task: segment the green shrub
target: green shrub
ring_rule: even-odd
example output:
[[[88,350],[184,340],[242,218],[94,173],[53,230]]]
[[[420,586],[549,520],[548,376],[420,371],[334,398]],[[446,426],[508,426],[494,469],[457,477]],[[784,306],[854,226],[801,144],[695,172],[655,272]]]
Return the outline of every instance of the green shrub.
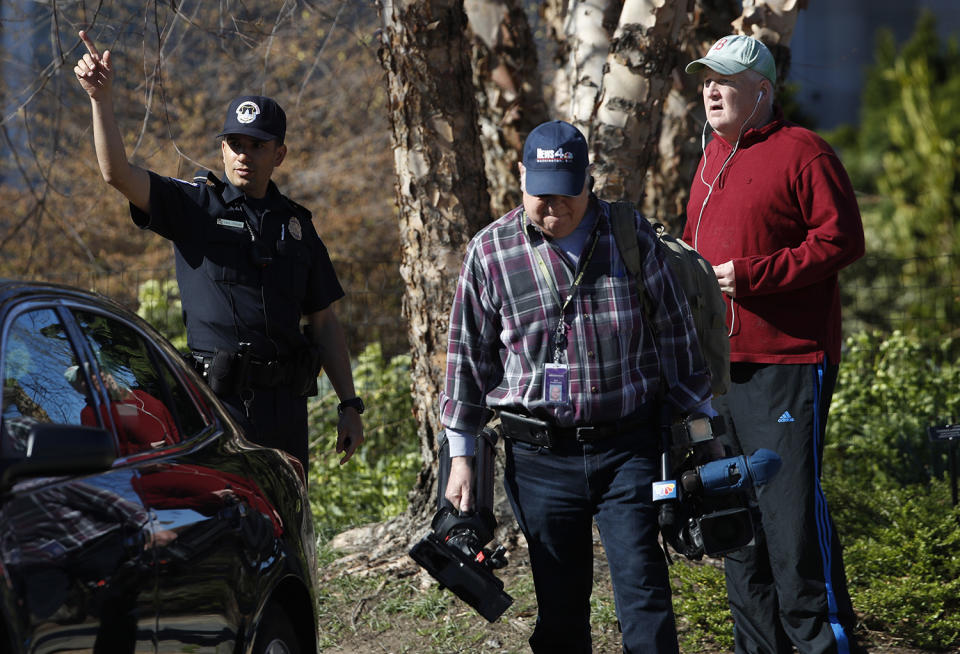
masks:
[[[847,340],[847,347],[831,409],[824,458],[824,486],[829,498],[832,516],[845,546],[844,560],[852,601],[867,628],[896,636],[917,647],[940,649],[955,648],[960,642],[960,535],[960,510],[950,504],[949,484],[944,474],[947,446],[929,441],[927,426],[956,422],[960,409],[960,370],[957,341],[949,338],[938,341],[925,341],[896,331],[887,337],[865,332]]]
[[[960,558],[955,553],[960,550],[960,509],[951,506],[949,484],[945,479],[934,480],[930,485],[913,485],[902,488],[875,488],[867,490],[856,478],[836,478],[827,485],[833,517],[845,546],[844,559],[852,601],[867,628],[901,638],[915,646],[934,649],[956,648],[960,643]]]
[[[706,563],[691,562],[678,557],[670,571],[673,594],[674,609],[677,617],[682,649],[686,652],[713,651],[733,651],[733,621],[728,606],[724,572],[722,568]]]
[[[340,454],[335,453],[338,399],[327,383],[322,383],[320,396],[312,399],[308,407],[310,430],[310,456],[309,495],[317,531],[324,540],[347,528],[365,523],[381,521],[406,511],[408,496],[421,465],[416,422],[413,418],[409,355],[397,356],[388,361],[384,360],[378,343],[368,345],[359,356],[353,367],[355,385],[364,398],[367,409],[363,415],[365,441],[347,464],[339,466]]]
[[[186,329],[183,323],[180,295],[176,280],[170,279],[163,281],[153,279],[143,282],[138,289],[138,315],[159,330],[178,350],[185,351],[187,346]]]
[[[922,342],[915,337],[895,332],[888,337],[865,333],[849,338],[830,412],[824,457],[824,476],[856,479],[866,488],[896,488],[904,484],[925,483],[945,470],[946,448],[930,442],[926,432],[928,426],[955,422],[960,413],[960,343],[950,337],[938,342]]]

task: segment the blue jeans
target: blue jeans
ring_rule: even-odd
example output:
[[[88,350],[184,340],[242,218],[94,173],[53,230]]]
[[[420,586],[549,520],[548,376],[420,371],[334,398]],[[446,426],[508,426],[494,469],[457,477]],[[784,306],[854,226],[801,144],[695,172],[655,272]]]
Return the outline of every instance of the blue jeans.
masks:
[[[652,423],[650,428],[614,436],[598,442],[581,444],[569,438],[550,450],[515,441],[506,440],[505,488],[521,530],[527,539],[538,605],[537,624],[529,641],[533,652],[573,654],[592,651],[589,619],[593,574],[592,520],[596,520],[609,565],[624,652],[667,654],[678,652],[678,647],[666,559],[657,541],[657,510],[652,503],[651,486],[658,472],[657,430]]]

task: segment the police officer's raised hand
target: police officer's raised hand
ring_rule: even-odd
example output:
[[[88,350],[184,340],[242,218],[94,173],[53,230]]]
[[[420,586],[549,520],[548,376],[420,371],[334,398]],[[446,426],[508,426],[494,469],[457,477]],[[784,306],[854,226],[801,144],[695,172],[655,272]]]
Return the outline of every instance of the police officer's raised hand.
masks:
[[[85,31],[80,31],[79,35],[87,50],[74,68],[74,72],[81,86],[91,99],[92,121],[98,163],[104,180],[125,195],[132,204],[146,213],[150,212],[150,177],[147,170],[131,164],[127,159],[121,135],[114,114],[112,98],[112,83],[114,70],[111,64],[111,53],[107,50],[101,54],[92,40]]]
[[[337,429],[338,433],[336,452],[345,454],[340,461],[341,465],[345,464],[352,456],[359,445],[363,443],[364,439],[362,420],[359,413],[352,408],[345,408],[339,416],[338,425]]]
[[[96,100],[108,97],[111,92],[112,87],[113,69],[111,63],[111,54],[109,50],[100,53],[93,41],[85,31],[80,31],[79,35],[88,51],[78,61],[74,69],[75,74],[81,86],[90,97]]]

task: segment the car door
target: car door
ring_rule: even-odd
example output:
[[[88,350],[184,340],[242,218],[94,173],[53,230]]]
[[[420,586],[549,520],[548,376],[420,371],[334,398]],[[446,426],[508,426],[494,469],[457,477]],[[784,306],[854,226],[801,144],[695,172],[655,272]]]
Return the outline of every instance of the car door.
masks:
[[[136,490],[137,472],[134,467],[111,463],[109,457],[99,473],[18,478],[0,502],[0,555],[18,601],[18,613],[9,627],[20,650],[31,653],[54,652],[155,652],[156,584],[152,545],[154,531],[151,518]],[[106,389],[89,350],[71,327],[69,314],[53,304],[26,303],[8,313],[2,328],[3,347],[0,368],[3,384],[0,454],[6,470],[28,466],[35,453],[37,428],[47,425],[77,426],[61,433],[82,435],[85,428],[98,429],[109,449],[109,433],[113,428]]]
[[[132,324],[90,310],[74,309],[73,313],[115,397],[128,404],[114,411],[122,450],[139,471],[135,484],[141,500],[155,517],[157,538],[157,641],[159,651],[235,652],[240,630],[257,607],[254,589],[258,586],[261,560],[273,554],[276,513],[244,472],[242,456],[236,451],[238,444],[221,431],[222,427],[205,409],[205,403],[179,363]]]

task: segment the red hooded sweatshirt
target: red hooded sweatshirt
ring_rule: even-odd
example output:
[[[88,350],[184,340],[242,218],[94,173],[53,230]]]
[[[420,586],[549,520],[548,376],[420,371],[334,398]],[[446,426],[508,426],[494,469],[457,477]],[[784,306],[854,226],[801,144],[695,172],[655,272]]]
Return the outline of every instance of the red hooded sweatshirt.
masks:
[[[746,131],[732,159],[724,165],[734,146],[716,135],[707,146],[691,188],[683,239],[695,248],[714,266],[733,260],[736,283],[735,299],[729,298],[726,320],[731,333],[731,362],[790,364],[821,363],[825,355],[830,364],[839,364],[841,344],[841,312],[837,272],[864,254],[864,235],[858,206],[848,175],[831,147],[813,132],[783,120],[778,110],[771,124]]]

